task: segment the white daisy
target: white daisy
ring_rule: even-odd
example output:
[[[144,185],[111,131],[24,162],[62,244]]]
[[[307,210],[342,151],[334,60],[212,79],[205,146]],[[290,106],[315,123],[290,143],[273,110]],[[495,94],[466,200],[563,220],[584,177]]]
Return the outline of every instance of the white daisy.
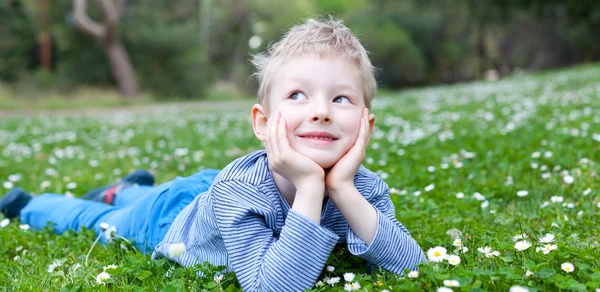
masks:
[[[524,233],[520,234],[518,234],[514,236],[513,237],[513,241],[517,241],[523,239],[528,238],[528,235]]]
[[[484,201],[486,199],[485,196],[484,196],[480,193],[479,192],[475,192],[473,195],[474,198],[479,201]]]
[[[222,274],[221,274],[214,276],[214,278],[213,279],[216,284],[220,284],[224,277],[224,275]]]
[[[522,241],[517,241],[514,246],[514,248],[518,251],[523,251],[531,247],[531,243],[529,241],[525,240],[520,240]]]
[[[530,291],[526,288],[521,286],[516,285],[511,287],[510,288],[509,292],[526,292]]]
[[[427,253],[428,255],[428,259],[433,262],[441,262],[445,259],[447,252],[446,248],[439,246],[435,246],[437,247],[431,248],[429,249]]]
[[[105,283],[104,282],[109,279],[110,279],[110,274],[109,274],[105,272],[101,272],[101,273],[97,275],[96,280],[97,284],[101,284],[105,285]]]
[[[47,272],[50,273],[54,272],[55,269],[63,265],[62,261],[58,260],[54,260],[53,263],[48,266]]]
[[[540,238],[539,241],[541,243],[550,243],[554,241],[555,237],[553,234],[547,233],[544,237]]]
[[[443,283],[446,287],[459,287],[460,285],[458,281],[456,280],[444,280]]]
[[[336,269],[335,268],[334,266],[329,266],[331,265],[327,266],[327,271],[332,272]]]
[[[522,197],[526,196],[528,195],[528,191],[526,190],[521,190],[517,192],[517,196]]]
[[[417,271],[413,271],[409,272],[407,276],[410,278],[418,278],[419,274],[419,272]]]
[[[569,273],[573,272],[575,268],[574,268],[573,264],[569,263],[570,262],[566,262],[561,264],[561,269],[568,273]]]
[[[570,175],[566,175],[563,177],[563,181],[567,184],[571,184],[573,183],[575,179]]]
[[[176,243],[169,246],[168,253],[171,258],[179,257],[180,256],[184,253],[186,252],[186,247],[184,243]]]
[[[445,287],[440,287],[435,291],[440,292],[452,292],[453,290],[451,288]]]
[[[432,183],[428,185],[423,189],[427,192],[429,192],[433,190],[435,186],[435,185],[436,184]]]
[[[456,194],[456,198],[461,199],[465,198],[464,197],[464,193],[460,192]]]
[[[347,291],[352,291],[357,290],[361,288],[360,284],[357,282],[353,282],[355,283],[348,283],[344,285],[344,290]]]
[[[545,254],[548,254],[552,251],[557,249],[557,245],[547,244],[540,250]]]
[[[481,208],[484,209],[488,207],[489,206],[489,202],[487,200],[482,203],[481,204]]]
[[[589,195],[590,194],[592,190],[591,188],[587,188],[582,194],[585,196]]]
[[[460,257],[456,255],[448,255],[447,258],[449,264],[455,266],[457,266],[461,261]]]
[[[462,243],[460,238],[458,238],[453,241],[453,246],[457,247],[461,247]]]
[[[340,277],[334,277],[329,279],[325,282],[328,284],[332,286],[333,286],[340,281]]]
[[[9,225],[10,223],[10,219],[6,218],[1,221],[0,222],[0,228],[3,228]]]
[[[485,254],[489,253],[493,252],[492,251],[491,247],[487,246],[483,247],[484,248],[480,247],[479,246],[478,251]]]
[[[563,202],[564,198],[561,196],[552,196],[551,199],[552,202],[555,203],[559,203]]]
[[[343,276],[345,281],[348,282],[352,282],[354,280],[355,274],[353,273],[344,273]]]

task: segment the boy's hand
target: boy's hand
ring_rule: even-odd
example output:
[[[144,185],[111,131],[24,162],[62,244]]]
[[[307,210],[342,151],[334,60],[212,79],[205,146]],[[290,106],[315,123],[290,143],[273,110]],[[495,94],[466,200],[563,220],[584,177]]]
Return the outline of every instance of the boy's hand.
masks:
[[[323,183],[325,175],[323,168],[311,159],[295,151],[290,145],[288,140],[285,121],[279,112],[273,112],[270,118],[267,122],[267,138],[265,141],[265,146],[267,153],[269,164],[272,170],[293,183],[296,189],[311,185],[315,182]]]
[[[354,177],[364,159],[366,147],[370,138],[369,123],[369,109],[365,108],[363,111],[363,116],[360,121],[360,127],[358,137],[354,144],[340,160],[330,169],[325,178],[325,182],[326,188],[330,196],[343,189],[354,188]]]

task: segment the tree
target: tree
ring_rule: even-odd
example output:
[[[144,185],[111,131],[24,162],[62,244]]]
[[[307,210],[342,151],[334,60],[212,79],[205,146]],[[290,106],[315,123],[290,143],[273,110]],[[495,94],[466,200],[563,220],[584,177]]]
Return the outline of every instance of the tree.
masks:
[[[73,0],[75,21],[79,29],[95,38],[101,44],[106,55],[110,63],[113,76],[122,95],[132,98],[139,94],[139,87],[135,72],[129,57],[118,35],[117,28],[120,19],[121,7],[121,0],[98,0],[103,16],[103,22],[99,23],[91,19],[86,12],[87,0]]]

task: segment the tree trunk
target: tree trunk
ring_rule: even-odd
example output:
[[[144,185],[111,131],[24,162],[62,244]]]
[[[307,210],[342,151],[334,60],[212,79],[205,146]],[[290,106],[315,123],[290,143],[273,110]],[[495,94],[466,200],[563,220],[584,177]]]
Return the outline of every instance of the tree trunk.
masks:
[[[104,16],[102,24],[91,19],[86,12],[87,0],[73,0],[74,8],[75,22],[80,30],[94,37],[103,47],[105,53],[110,63],[114,79],[122,95],[129,98],[135,98],[139,93],[139,88],[135,72],[127,53],[125,49],[120,41],[117,30],[117,26],[119,22],[121,4],[121,0],[98,0]]]
[[[139,92],[139,88],[134,69],[128,55],[119,39],[116,38],[104,44],[104,51],[110,63],[112,72],[118,87],[121,94],[127,97],[133,97],[137,96]]]

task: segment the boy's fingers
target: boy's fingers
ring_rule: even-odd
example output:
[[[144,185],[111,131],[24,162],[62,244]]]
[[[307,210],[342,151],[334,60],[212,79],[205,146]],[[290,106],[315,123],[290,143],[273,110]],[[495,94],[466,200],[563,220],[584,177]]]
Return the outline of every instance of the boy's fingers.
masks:
[[[279,116],[275,112],[273,118],[273,123],[270,130],[271,130],[270,138],[271,142],[271,149],[274,156],[273,158],[278,159],[280,151],[278,143],[278,132],[277,130],[280,120]]]
[[[272,155],[271,159],[276,159],[277,151],[277,147],[275,139],[274,126],[275,128],[277,121],[276,114],[274,111],[271,115],[268,126],[267,140],[269,141],[270,154]]]
[[[278,126],[278,144],[280,148],[280,150],[285,151],[289,150],[289,144],[287,140],[285,120],[282,118],[279,125]]]
[[[273,114],[271,113],[267,121],[266,128],[266,133],[265,144],[267,149],[270,143],[270,130],[272,122],[272,118]]]

